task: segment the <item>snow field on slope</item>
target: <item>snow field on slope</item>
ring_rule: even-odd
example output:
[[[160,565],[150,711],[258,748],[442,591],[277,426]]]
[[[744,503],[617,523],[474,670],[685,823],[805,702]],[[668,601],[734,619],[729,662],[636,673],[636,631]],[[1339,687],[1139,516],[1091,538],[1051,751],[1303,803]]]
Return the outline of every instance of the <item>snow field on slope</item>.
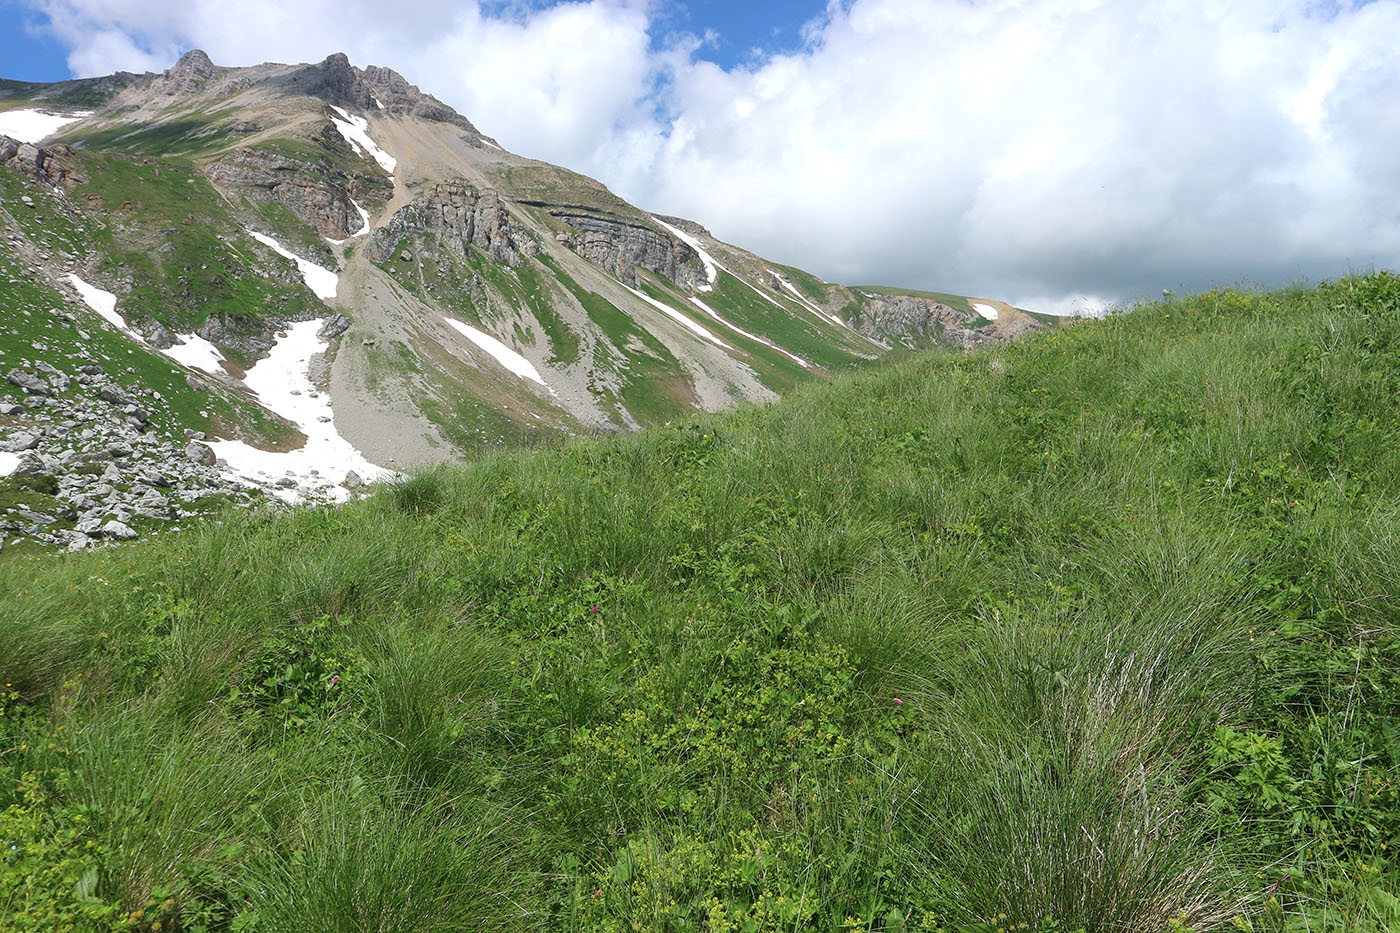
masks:
[[[189,368],[201,370],[212,375],[224,374],[224,370],[220,363],[225,357],[213,344],[196,334],[192,333],[187,335],[175,335],[175,340],[183,341],[159,352]]]
[[[781,285],[805,308],[841,326],[849,326],[837,316],[824,311],[811,302],[785,277],[780,275],[770,268],[768,273],[778,280]]]
[[[318,391],[309,378],[311,359],[325,350],[329,343],[317,335],[324,318],[287,325],[286,336],[277,342],[266,357],[253,365],[246,373],[243,382],[262,406],[293,423],[307,439],[300,449],[283,452],[265,451],[237,440],[215,440],[207,442],[236,478],[254,485],[267,486],[290,476],[298,485],[291,488],[273,487],[271,492],[289,501],[295,501],[310,491],[342,502],[350,495],[341,483],[349,470],[368,482],[391,477],[393,473],[371,463],[336,431],[329,394]]]
[[[194,333],[186,335],[175,335],[175,339],[183,342],[164,349],[151,347],[170,359],[188,367],[201,369],[211,374],[224,373],[219,361],[224,359],[223,354],[212,344]],[[140,334],[129,328],[122,316],[115,310],[117,299],[114,294],[91,285],[74,273],[68,273],[68,280],[88,307],[132,339],[144,345],[145,341]]]
[[[69,272],[67,278],[87,306],[105,320],[126,334],[135,334],[128,327],[125,321],[115,309],[117,299],[114,294],[91,285],[74,273]]]
[[[699,336],[724,349],[733,350],[734,348],[720,339],[708,330],[670,306],[624,284],[622,287],[644,301],[661,311]]]
[[[998,312],[996,308],[984,303],[972,302],[972,307],[983,317],[989,320],[994,321],[998,320]]]
[[[324,302],[335,298],[338,286],[338,277],[336,273],[300,257],[287,250],[271,237],[249,230],[249,235],[259,242],[272,249],[280,255],[293,261],[297,266],[307,286]]]
[[[808,361],[761,337],[751,333],[733,324],[721,316],[698,297],[691,296],[689,300],[722,324],[741,335],[767,346],[787,356],[804,368],[810,369],[811,365]]]
[[[90,115],[93,111],[88,111],[66,114],[61,114],[35,109],[20,109],[0,113],[0,135],[5,135],[25,143],[36,143],[53,134],[63,127]]]
[[[367,119],[351,115],[342,108],[332,105],[332,109],[338,113],[343,119],[332,118],[334,124],[343,137],[351,144],[358,155],[362,148],[388,173],[393,174],[396,168],[397,161],[374,142],[367,132],[368,126]]]
[[[549,388],[533,364],[526,358],[496,338],[468,324],[445,316],[444,321],[490,355],[504,368],[518,377],[536,382],[542,386]]]
[[[19,454],[8,452],[0,452],[0,478],[7,477],[16,470],[21,460]]]
[[[717,279],[718,270],[723,268],[703,248],[697,239],[652,215],[652,219],[661,225],[696,251],[706,271],[708,281],[707,285],[698,289],[704,291],[711,291]]]

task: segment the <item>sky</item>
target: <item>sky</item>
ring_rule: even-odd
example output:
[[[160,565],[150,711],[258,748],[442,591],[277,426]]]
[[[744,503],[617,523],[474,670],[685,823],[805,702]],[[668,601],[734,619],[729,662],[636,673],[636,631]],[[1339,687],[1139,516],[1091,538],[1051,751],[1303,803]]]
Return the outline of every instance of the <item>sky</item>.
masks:
[[[966,294],[1061,312],[1222,285],[1278,285],[1400,265],[1400,21],[1400,0],[810,0],[574,0],[416,0],[389,5],[376,0],[180,0],[0,0],[0,76],[34,80],[163,69],[188,47],[204,48],[218,65],[313,61],[343,50],[356,65],[385,64],[451,105],[512,151],[591,174],[640,207],[696,219],[722,239],[846,284],[890,284]]]

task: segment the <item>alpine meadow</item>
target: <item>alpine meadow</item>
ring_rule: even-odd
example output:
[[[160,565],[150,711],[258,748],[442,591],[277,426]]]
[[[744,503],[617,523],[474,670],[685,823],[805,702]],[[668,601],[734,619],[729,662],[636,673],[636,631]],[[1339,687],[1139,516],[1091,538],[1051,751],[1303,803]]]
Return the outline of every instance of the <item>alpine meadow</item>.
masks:
[[[0,933],[553,933],[1392,933],[1400,922],[1400,278],[1364,264],[1228,288],[1190,285],[1237,257],[1207,236],[1268,252],[1276,240],[1354,226],[1386,248],[1389,225],[1347,210],[1357,171],[1395,172],[1345,149],[1329,99],[1381,101],[1386,61],[1371,62],[1360,98],[1340,52],[1308,91],[1329,177],[1312,190],[1266,164],[1267,184],[1236,183],[1231,161],[1123,199],[1083,123],[982,155],[990,174],[937,180],[967,211],[946,227],[973,244],[978,204],[997,220],[997,256],[1026,251],[996,299],[968,272],[979,251],[941,246],[922,190],[889,207],[880,176],[983,142],[951,125],[928,147],[916,111],[887,134],[854,134],[821,98],[844,87],[813,72],[796,94],[779,80],[855,43],[862,76],[887,66],[870,35],[922,12],[904,0],[847,0],[811,14],[797,51],[721,65],[722,34],[643,49],[670,62],[626,112],[668,122],[665,152],[731,151],[735,191],[756,151],[733,123],[686,120],[692,66],[723,113],[798,134],[769,108],[809,101],[831,143],[783,155],[797,177],[848,152],[870,153],[869,171],[836,173],[787,216],[755,196],[750,228],[810,209],[784,262],[728,242],[720,190],[711,224],[636,205],[593,177],[515,152],[397,72],[336,53],[310,64],[221,65],[193,49],[164,71],[0,83]],[[493,58],[492,94],[526,101],[538,74],[586,53],[582,17],[668,29],[666,15],[779,16],[762,4],[462,3],[444,36],[465,23],[507,48],[543,17],[569,18],[567,49]],[[141,62],[166,50],[143,4],[19,0],[69,52],[70,76],[105,61],[73,30],[96,16],[107,52]],[[1080,317],[1055,316],[1027,296],[1037,269],[1116,282],[1181,257],[1183,287]],[[831,263],[798,265],[804,242],[852,256],[886,228],[937,281],[876,285]],[[1278,126],[1243,110],[1237,125],[1201,134],[1199,146],[1266,144],[1301,165]],[[1307,6],[1320,31],[1400,12],[1398,0]],[[374,4],[370,19],[390,52],[429,6]],[[1166,179],[1199,140],[1164,131],[1144,172]],[[1011,3],[1027,23],[1069,6],[1094,22],[1134,3]],[[1006,19],[1006,3],[936,1],[940,21]],[[933,41],[895,64],[914,81],[960,51]],[[1297,25],[1283,19],[1230,72],[1258,71]],[[1031,42],[976,77],[990,88],[1014,85]],[[218,4],[216,55],[251,27]],[[1157,203],[1175,203],[1183,222],[1139,242]],[[1066,188],[1042,181],[1058,138],[1072,164]],[[1226,207],[1276,197],[1242,232]],[[1179,199],[1219,183],[1229,196],[1200,209]],[[1057,228],[1054,248],[1032,256],[1035,224]],[[597,153],[629,125],[599,117]],[[1140,107],[1128,72],[1104,92]],[[1054,69],[1027,107],[1055,104]],[[159,13],[194,23],[207,0]],[[1338,193],[1333,213],[1308,208],[1315,191]],[[1153,31],[1183,10],[1152,2]],[[589,94],[628,71],[619,55]],[[1098,222],[1123,232],[1083,247]],[[619,172],[647,154],[637,134]],[[480,67],[463,46],[453,76]],[[774,172],[772,202],[794,189]]]

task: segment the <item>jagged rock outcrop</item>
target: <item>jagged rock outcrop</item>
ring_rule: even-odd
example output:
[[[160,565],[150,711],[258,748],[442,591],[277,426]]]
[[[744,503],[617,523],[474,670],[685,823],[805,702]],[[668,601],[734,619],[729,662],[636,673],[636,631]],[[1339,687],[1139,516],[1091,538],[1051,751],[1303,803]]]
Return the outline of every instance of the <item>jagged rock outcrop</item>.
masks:
[[[856,329],[866,336],[882,341],[907,337],[938,338],[943,342],[962,349],[970,349],[987,344],[1008,342],[1043,327],[1033,320],[1020,320],[1010,324],[989,322],[975,328],[965,326],[980,319],[975,313],[960,310],[930,299],[912,296],[863,294],[864,302]]]
[[[71,158],[73,150],[65,145],[48,148],[37,147],[27,142],[20,142],[7,136],[0,135],[0,165],[6,165],[36,181],[56,187],[69,179],[69,171],[64,159]]]
[[[479,190],[463,182],[444,182],[436,185],[424,196],[396,212],[387,223],[372,233],[365,251],[372,261],[382,262],[393,256],[403,238],[419,233],[433,233],[439,244],[464,257],[469,245],[477,245],[495,262],[510,265],[519,264],[521,253],[534,254],[540,252],[537,242],[515,226],[497,192],[491,189]]]
[[[697,254],[687,244],[649,226],[606,213],[553,207],[549,212],[579,232],[562,238],[562,242],[581,256],[613,274],[626,283],[636,283],[635,267],[645,268],[678,284],[692,287],[704,281]]]
[[[363,113],[372,113],[381,109],[396,116],[406,116],[458,126],[478,136],[479,132],[467,119],[431,95],[424,93],[392,69],[372,65],[362,70],[351,65],[347,56],[339,52],[331,55],[321,62],[298,70],[287,80],[291,86],[301,91]]]
[[[270,350],[276,343],[271,330],[277,325],[271,323],[255,322],[250,319],[229,315],[211,315],[195,332],[201,337],[219,346],[251,358],[259,357]]]
[[[350,223],[358,230],[360,223],[359,217],[349,204],[351,194],[341,180],[333,178],[316,165],[258,149],[241,148],[209,168],[208,177],[215,186],[227,192],[240,194],[253,200],[279,202],[327,237],[342,239],[350,235]]]
[[[934,337],[937,331],[937,325],[941,324],[950,331],[965,330],[963,326],[975,320],[977,316],[971,312],[962,311],[930,299],[908,296],[868,295],[855,328],[861,333],[873,339],[882,340],[888,337]]]
[[[204,89],[218,74],[218,70],[204,51],[197,49],[185,52],[173,67],[163,73],[164,91],[167,95],[183,95],[196,93]]]

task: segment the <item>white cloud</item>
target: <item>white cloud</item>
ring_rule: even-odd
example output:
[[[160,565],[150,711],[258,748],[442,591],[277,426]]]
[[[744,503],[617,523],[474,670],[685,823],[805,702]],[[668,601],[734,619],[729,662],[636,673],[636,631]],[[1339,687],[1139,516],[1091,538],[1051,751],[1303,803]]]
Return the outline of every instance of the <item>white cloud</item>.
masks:
[[[1108,301],[1245,280],[1269,284],[1400,262],[1399,62],[1390,46],[1400,30],[1398,0],[1242,0],[1209,3],[1184,0],[836,0],[803,30],[804,49],[726,70],[703,59],[714,38],[682,37],[656,49],[645,0],[579,2],[490,16],[475,4],[435,0],[387,7],[369,0],[317,0],[292,6],[269,0],[192,0],[177,6],[155,0],[33,0],[49,13],[80,74],[163,67],[184,47],[200,46],[221,64],[313,60],[342,49],[358,64],[386,64],[454,106],[509,148],[592,174],[645,208],[694,217],[726,239],[841,281],[899,283],[1065,307],[1086,294]]]

